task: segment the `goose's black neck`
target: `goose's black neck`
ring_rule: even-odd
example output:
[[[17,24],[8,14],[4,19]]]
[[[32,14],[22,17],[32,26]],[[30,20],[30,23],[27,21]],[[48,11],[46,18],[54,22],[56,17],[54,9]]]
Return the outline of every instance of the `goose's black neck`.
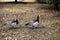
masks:
[[[16,21],[17,25],[19,23],[17,18]]]
[[[18,23],[18,19],[14,20],[11,22],[14,23],[14,21],[17,25],[19,22]]]
[[[39,16],[37,16],[37,20],[39,24]]]

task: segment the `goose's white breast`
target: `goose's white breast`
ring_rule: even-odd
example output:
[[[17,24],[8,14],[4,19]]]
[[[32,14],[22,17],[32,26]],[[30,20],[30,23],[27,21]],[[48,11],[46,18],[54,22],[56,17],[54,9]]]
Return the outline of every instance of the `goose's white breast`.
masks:
[[[10,25],[15,27],[16,25],[16,23],[11,23]]]
[[[33,26],[37,27],[38,26],[38,22],[34,22],[36,23],[33,23]]]

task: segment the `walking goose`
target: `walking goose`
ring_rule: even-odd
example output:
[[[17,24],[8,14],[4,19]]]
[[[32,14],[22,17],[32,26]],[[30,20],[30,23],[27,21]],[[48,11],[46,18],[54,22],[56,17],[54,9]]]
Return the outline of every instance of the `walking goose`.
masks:
[[[19,23],[17,18],[16,20],[8,21],[3,24],[6,25],[7,25],[11,27],[17,27],[15,26]]]
[[[29,22],[24,25],[26,26],[30,26],[34,28],[38,26],[39,22],[40,15],[38,15],[37,18],[38,19],[32,20]]]

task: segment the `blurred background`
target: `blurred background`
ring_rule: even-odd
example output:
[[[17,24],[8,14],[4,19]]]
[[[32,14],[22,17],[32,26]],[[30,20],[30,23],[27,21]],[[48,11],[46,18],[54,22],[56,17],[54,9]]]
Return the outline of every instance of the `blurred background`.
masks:
[[[48,4],[54,4],[54,8],[57,9],[59,9],[60,0],[0,0],[0,2],[10,2],[19,3],[17,2],[22,3],[22,2],[25,3],[37,3]]]
[[[0,0],[0,40],[60,40],[60,0]],[[28,27],[30,26],[26,27],[25,24],[26,23],[30,21],[30,20],[37,19],[35,18],[39,15],[41,15],[41,18],[39,19],[40,21],[39,20],[39,25],[37,29],[32,29]],[[19,24],[18,24],[16,29],[11,28],[13,29],[10,29],[9,26],[1,26],[7,21],[8,21],[16,19],[16,18],[19,19]]]

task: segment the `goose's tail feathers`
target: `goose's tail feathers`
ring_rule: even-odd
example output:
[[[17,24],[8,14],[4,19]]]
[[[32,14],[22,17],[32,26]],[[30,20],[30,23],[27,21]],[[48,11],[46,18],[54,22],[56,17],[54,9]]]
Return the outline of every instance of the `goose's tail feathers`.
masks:
[[[25,26],[29,25],[29,23],[26,23]]]

